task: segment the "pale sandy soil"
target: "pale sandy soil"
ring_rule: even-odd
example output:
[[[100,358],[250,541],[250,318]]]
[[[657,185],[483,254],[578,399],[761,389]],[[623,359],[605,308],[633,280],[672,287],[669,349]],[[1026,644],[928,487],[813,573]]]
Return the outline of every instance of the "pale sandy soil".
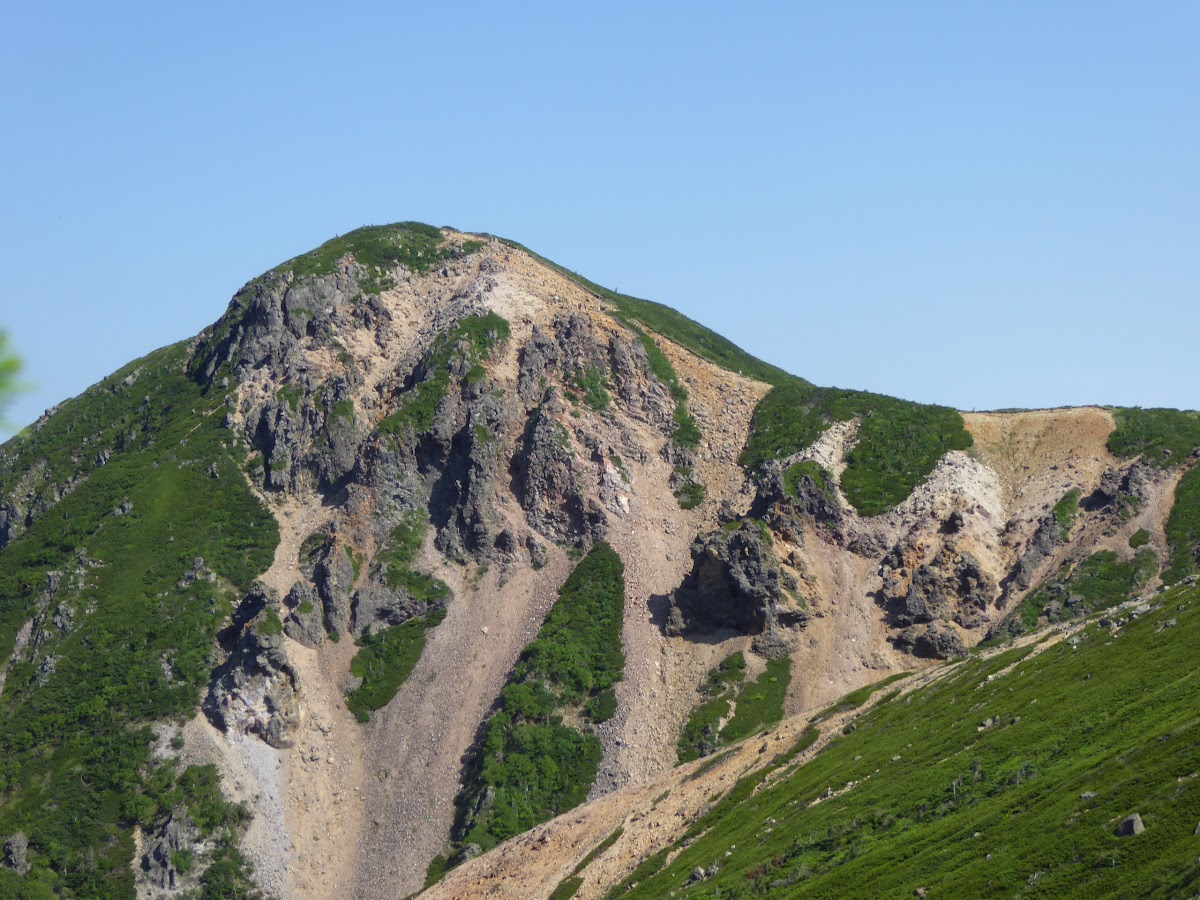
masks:
[[[1086,493],[1094,489],[1105,470],[1117,464],[1107,449],[1106,442],[1115,425],[1111,412],[1098,407],[1085,408],[995,413],[963,413],[966,427],[975,440],[974,453],[997,473],[1003,487],[1003,505],[1013,516],[1041,511],[1046,503],[1054,504],[1073,487],[1080,487]]]

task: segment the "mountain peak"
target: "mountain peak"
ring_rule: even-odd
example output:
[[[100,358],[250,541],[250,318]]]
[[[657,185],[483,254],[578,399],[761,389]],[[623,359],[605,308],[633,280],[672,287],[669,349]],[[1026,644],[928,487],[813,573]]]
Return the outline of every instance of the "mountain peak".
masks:
[[[859,691],[912,671],[930,677],[980,644],[1024,641],[1040,627],[1069,628],[1195,575],[1200,544],[1200,417],[1179,411],[1086,409],[968,414],[863,391],[822,388],[754,358],[690,318],[659,304],[606,290],[510,241],[408,222],[353,230],[250,281],[200,337],[147,355],[70,401],[0,450],[0,628],[8,661],[0,674],[7,758],[0,824],[22,861],[0,877],[151,896],[223,882],[226,893],[258,884],[280,898],[407,895],[452,870],[441,895],[466,896],[494,877],[524,898],[587,872],[585,896],[600,896],[682,836],[747,760],[808,759],[829,744],[812,736],[813,712],[848,696],[825,721],[850,728]],[[665,790],[673,825],[656,832],[621,817],[654,822]],[[534,864],[524,848],[544,837],[556,849]],[[720,878],[718,860],[704,860],[696,885]]]

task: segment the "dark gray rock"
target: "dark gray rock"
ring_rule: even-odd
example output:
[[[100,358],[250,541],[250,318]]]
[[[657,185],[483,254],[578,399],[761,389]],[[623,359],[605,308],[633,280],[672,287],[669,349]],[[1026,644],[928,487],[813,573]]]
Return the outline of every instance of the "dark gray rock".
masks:
[[[550,386],[550,377],[559,371],[562,354],[557,342],[552,336],[545,333],[539,326],[535,325],[532,330],[531,338],[520,351],[519,358],[518,393],[527,410],[531,410],[542,403]]]
[[[1145,826],[1139,814],[1135,813],[1125,818],[1120,824],[1116,831],[1117,836],[1124,837],[1135,836],[1141,834],[1145,831]]]
[[[274,592],[259,583],[246,597],[235,614],[233,623],[221,636],[221,644],[227,655],[225,661],[215,669],[203,708],[211,723],[225,731],[256,735],[270,745],[279,748],[291,747],[300,719],[298,676],[288,660],[286,645],[278,619],[273,617],[277,602]]]
[[[530,526],[543,535],[558,543],[583,546],[602,538],[607,528],[607,517],[604,511],[585,498],[577,481],[569,432],[560,419],[567,412],[559,398],[553,398],[532,414],[521,445],[513,459],[514,487]]]
[[[973,627],[980,623],[998,592],[998,584],[971,553],[958,552],[951,544],[942,546],[931,562],[915,569],[907,594],[893,613],[897,625],[926,623],[945,617],[952,618],[965,627]]]
[[[182,876],[175,865],[173,854],[192,848],[198,830],[188,822],[182,820],[173,814],[157,831],[148,835],[147,845],[150,849],[141,857],[140,866],[151,884],[163,890],[172,891],[180,889]]]
[[[28,859],[28,837],[22,832],[17,832],[4,841],[4,866],[22,876],[28,874],[32,866]]]
[[[351,631],[353,611],[351,593],[355,579],[354,566],[344,546],[337,539],[327,543],[321,551],[314,569],[314,580],[321,603],[323,624],[328,632],[347,633]]]
[[[692,569],[680,586],[671,596],[666,630],[668,634],[703,633],[730,628],[749,634],[764,635],[762,647],[774,653],[786,639],[782,634],[769,634],[781,626],[779,614],[784,602],[784,590],[790,587],[758,522],[745,520],[732,529],[725,528],[698,540],[692,547]],[[789,610],[795,625],[803,625],[807,620],[800,611]]]
[[[968,650],[961,637],[951,626],[940,623],[934,623],[930,625],[911,625],[892,640],[896,647],[919,657],[939,659],[950,659],[967,655]]]
[[[782,659],[790,654],[792,645],[785,631],[777,627],[771,627],[760,634],[756,635],[752,643],[752,651],[766,659]]]
[[[1024,590],[1030,587],[1039,567],[1054,551],[1061,542],[1061,529],[1052,512],[1042,520],[1029,546],[1019,560],[1008,580],[1013,588]]]
[[[546,548],[531,534],[526,537],[526,546],[529,556],[530,564],[535,570],[543,568],[549,560],[548,554]]]
[[[323,643],[325,632],[321,600],[313,586],[303,580],[293,586],[288,596],[287,603],[290,613],[284,624],[284,632],[294,640],[310,648],[316,648]]]

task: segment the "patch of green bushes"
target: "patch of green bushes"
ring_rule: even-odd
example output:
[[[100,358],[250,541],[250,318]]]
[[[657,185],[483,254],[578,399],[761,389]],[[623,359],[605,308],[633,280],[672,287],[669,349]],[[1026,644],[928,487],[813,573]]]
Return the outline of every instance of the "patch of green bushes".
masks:
[[[964,450],[973,444],[959,412],[945,407],[923,405],[871,393],[836,389],[819,389],[797,378],[777,384],[760,402],[754,414],[751,433],[739,462],[750,471],[769,460],[790,455],[811,446],[832,423],[860,418],[859,441],[847,458],[847,466],[840,483],[847,498],[863,516],[876,516],[901,502],[932,472],[941,456],[950,450]]]
[[[605,411],[611,406],[611,398],[607,390],[609,386],[603,370],[598,366],[593,364],[585,370],[580,370],[569,374],[566,378],[567,383],[580,391],[585,402],[592,408],[598,411]]]
[[[1171,552],[1163,579],[1166,584],[1174,584],[1200,571],[1200,465],[1185,473],[1176,487],[1174,502],[1165,527],[1166,535]]]
[[[729,656],[710,672],[700,692],[704,700],[694,708],[680,735],[677,748],[678,762],[683,763],[713,754],[718,750],[782,719],[785,699],[790,682],[792,662],[789,658],[769,660],[763,673],[754,681],[745,683],[745,657],[740,651]],[[735,713],[722,727],[719,722],[728,716],[731,706]]]
[[[1090,556],[1072,568],[1068,566],[1048,585],[1028,595],[1016,609],[1009,623],[1009,631],[1018,634],[1034,629],[1048,604],[1057,599],[1063,606],[1058,618],[1070,618],[1103,610],[1129,599],[1141,589],[1158,572],[1158,561],[1153,549],[1143,549],[1131,559],[1123,561],[1113,551],[1101,551]],[[1084,601],[1074,607],[1066,603],[1068,598],[1077,595]]]
[[[833,705],[820,713],[813,721],[818,722],[828,717],[862,707],[874,693],[895,682],[908,676],[910,672],[899,672],[891,675],[881,680],[858,689],[846,695]]]
[[[973,444],[959,412],[945,407],[919,404],[871,393],[831,388],[825,390],[750,355],[723,337],[667,306],[611,291],[508,240],[508,244],[530,254],[612,304],[625,324],[645,326],[717,365],[773,386],[756,410],[741,464],[752,471],[766,461],[795,453],[811,445],[831,423],[861,417],[860,439],[841,481],[848,500],[865,516],[877,515],[900,503],[931,473],[941,455],[950,450],[965,450]],[[700,438],[693,422],[678,432],[677,442],[686,447]],[[671,384],[657,369],[651,340],[643,339],[656,375]]]
[[[416,272],[428,271],[432,266],[455,255],[455,248],[447,244],[440,230],[432,226],[416,222],[404,222],[390,225],[361,227],[324,243],[314,250],[294,258],[278,266],[274,271],[291,271],[297,276],[319,276],[331,274],[342,257],[350,254],[361,265],[378,276],[378,270],[390,270],[400,264]]]
[[[673,492],[681,509],[690,510],[696,508],[703,502],[706,496],[706,489],[699,482],[688,480]]]
[[[459,795],[456,834],[458,846],[477,844],[485,850],[581,803],[592,786],[602,753],[600,742],[591,731],[589,704],[610,690],[621,677],[625,661],[621,641],[625,592],[623,563],[607,543],[598,543],[579,563],[564,584],[535,641],[525,648],[501,695],[499,709],[487,722],[481,748],[470,766],[464,791]]]
[[[1125,459],[1141,456],[1147,463],[1160,468],[1174,467],[1188,459],[1200,446],[1200,413],[1160,408],[1143,409],[1135,407],[1112,409],[1117,426],[1108,438],[1107,447],[1113,455]]]
[[[1053,514],[1059,527],[1060,537],[1063,541],[1067,541],[1071,529],[1078,515],[1081,492],[1078,488],[1073,488],[1053,507]]]
[[[416,666],[424,649],[428,630],[439,625],[446,615],[445,607],[440,607],[397,626],[387,627],[373,634],[366,635],[357,642],[360,649],[351,663],[351,673],[362,680],[361,684],[346,696],[347,706],[360,722],[369,722],[371,712],[382,708],[390,702]]]
[[[299,407],[302,396],[299,386],[291,384],[284,384],[276,392],[278,399],[282,400],[292,411],[296,411]]]
[[[785,700],[791,677],[792,661],[789,657],[767,661],[764,672],[755,681],[746,683],[738,697],[733,717],[722,731],[721,736],[727,743],[733,743],[781,720],[783,716]]]
[[[678,740],[677,751],[678,763],[684,763],[712,754],[723,745],[719,733],[721,720],[728,715],[732,700],[736,697],[745,678],[745,658],[741,650],[727,656],[717,667],[711,669],[700,691],[703,700],[693,708]]]
[[[450,588],[438,578],[416,571],[413,565],[421,549],[428,526],[424,519],[414,512],[406,515],[393,530],[388,541],[376,554],[373,564],[373,571],[384,571],[384,579],[389,588],[406,592],[409,597],[428,604],[444,601],[450,596]]]
[[[1128,542],[1130,547],[1134,549],[1138,549],[1151,543],[1151,535],[1147,530],[1143,528],[1131,535]]]
[[[483,363],[489,359],[495,348],[508,340],[510,333],[509,323],[502,317],[491,311],[483,315],[470,316],[461,320],[456,327],[438,336],[422,362],[420,369],[425,377],[404,394],[399,410],[382,420],[378,427],[379,432],[387,434],[402,434],[411,429],[414,434],[426,433],[433,426],[436,410],[451,388],[451,365],[462,350],[460,344],[466,344],[467,361],[470,365],[466,377],[466,382],[479,381],[484,375]]]

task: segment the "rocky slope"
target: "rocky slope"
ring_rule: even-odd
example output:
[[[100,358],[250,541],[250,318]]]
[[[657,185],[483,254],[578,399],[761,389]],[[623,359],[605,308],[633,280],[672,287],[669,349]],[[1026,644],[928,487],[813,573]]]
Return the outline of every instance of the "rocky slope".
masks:
[[[456,865],[480,850],[458,842],[455,804],[503,691],[583,551],[605,540],[624,562],[623,670],[604,717],[564,707],[565,726],[600,741],[589,804],[453,871],[432,896],[546,896],[587,850],[621,823],[639,838],[579,896],[596,896],[686,827],[733,762],[694,779],[676,766],[678,737],[701,702],[706,673],[736,650],[746,653],[748,680],[763,678],[768,660],[790,660],[792,674],[767,721],[815,710],[866,684],[962,655],[982,639],[1011,639],[1049,619],[1065,621],[1192,571],[1200,532],[1192,506],[1196,418],[1190,414],[1088,409],[960,415],[874,395],[819,389],[756,360],[672,310],[605,291],[506,241],[410,224],[353,232],[255,279],[236,294],[224,317],[194,341],[132,365],[5,445],[0,463],[0,579],[5,579],[5,746],[13,755],[0,822],[21,849],[0,884],[99,885],[156,897],[245,877],[244,854],[261,888],[277,898],[402,896],[421,890],[435,857]],[[76,690],[76,657],[114,633],[103,613],[115,590],[128,594],[130,657],[161,670],[154,701],[122,708],[123,722],[156,730],[136,740],[130,768],[62,753],[45,778],[79,765],[112,784],[80,799],[110,830],[62,841],[31,785],[39,766],[23,736],[54,728],[41,698]],[[166,609],[203,612],[205,625],[188,639],[151,637]],[[68,878],[107,839],[107,858],[130,863]],[[131,522],[137,542],[160,542],[153,560],[112,537]],[[143,496],[132,488],[149,473],[171,489]],[[215,815],[208,773],[219,773],[225,812]],[[120,562],[133,580],[96,588]],[[789,720],[773,733],[780,749],[803,720]],[[630,815],[659,822],[661,834],[630,828]],[[217,499],[238,517],[204,518]],[[112,703],[119,687],[78,703]],[[123,806],[103,792],[146,798]]]

